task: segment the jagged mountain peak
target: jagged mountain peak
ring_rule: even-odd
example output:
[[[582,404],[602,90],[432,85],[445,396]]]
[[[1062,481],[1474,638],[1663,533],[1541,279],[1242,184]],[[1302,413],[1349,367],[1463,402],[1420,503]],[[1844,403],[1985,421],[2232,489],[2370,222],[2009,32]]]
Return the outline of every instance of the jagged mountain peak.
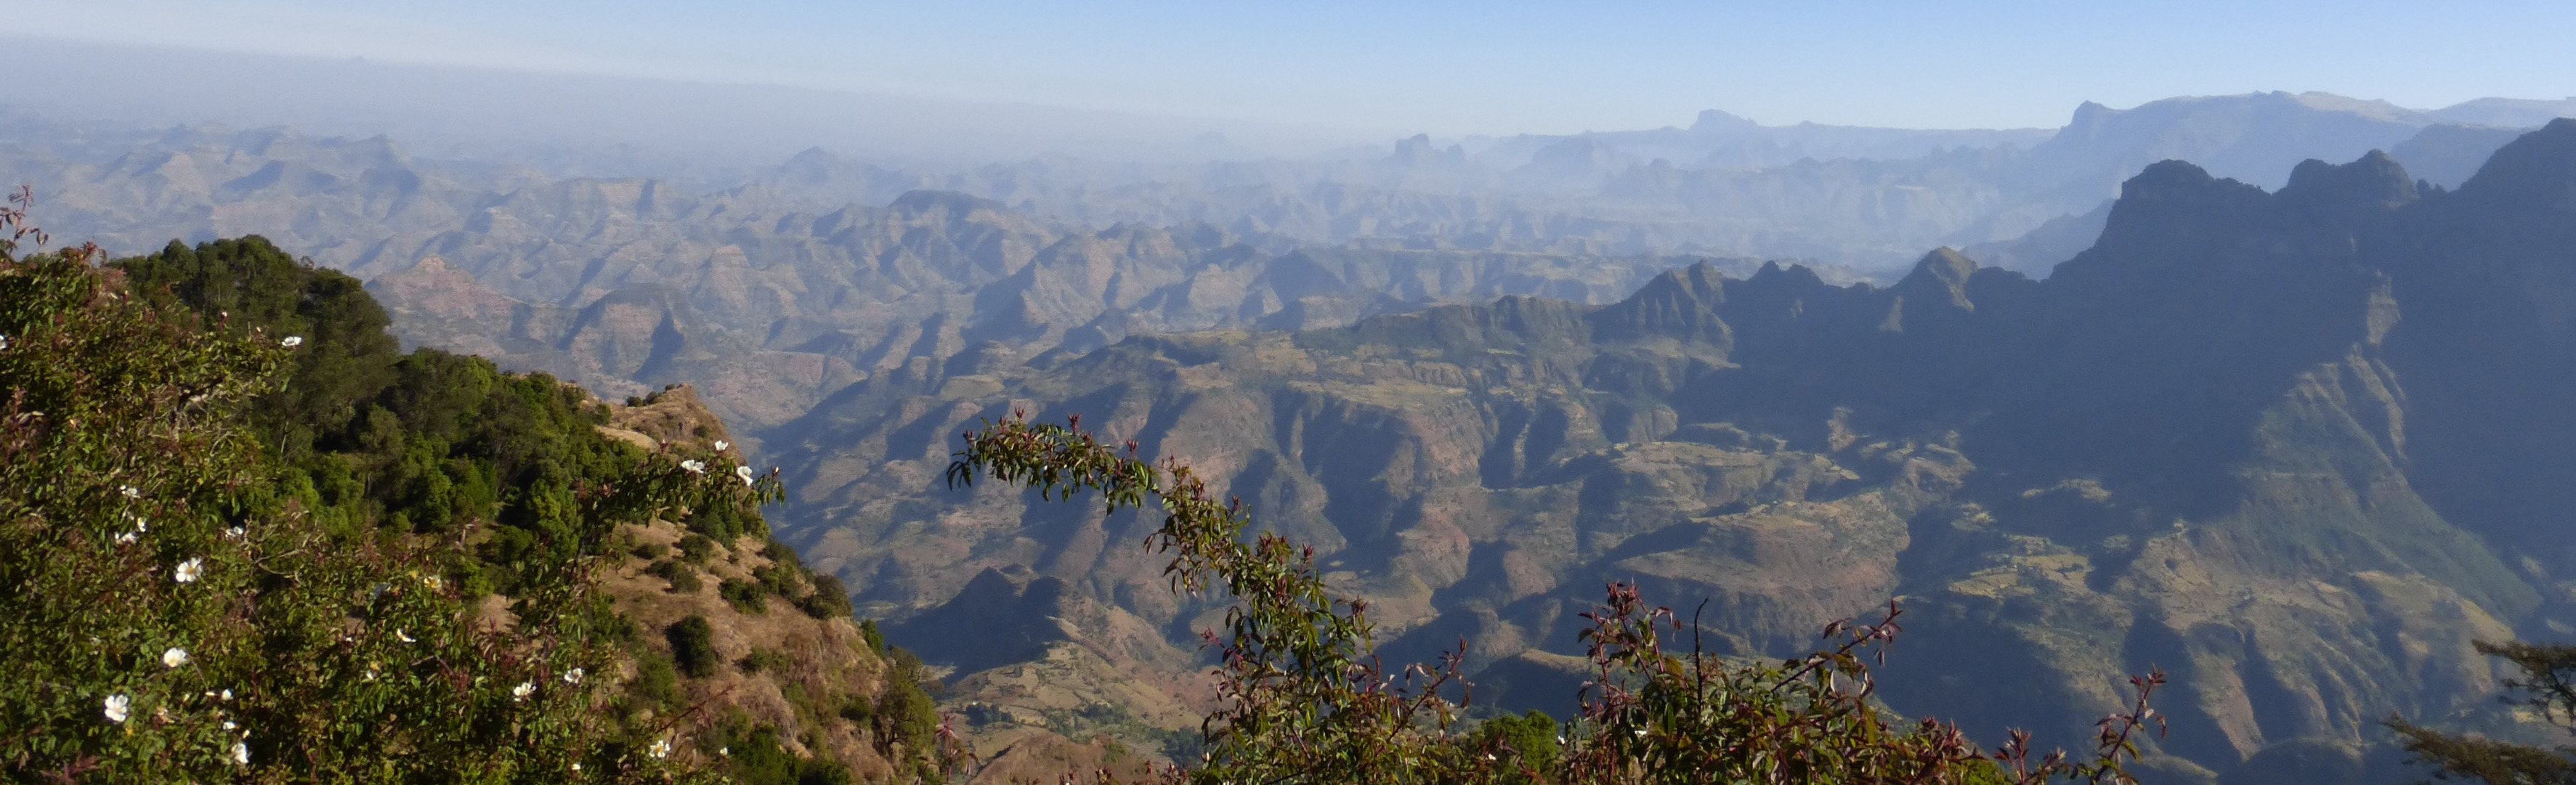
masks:
[[[1952,248],[1944,246],[1926,254],[1907,275],[1890,288],[1906,302],[1921,305],[1944,303],[1955,309],[1973,311],[1975,307],[1968,294],[1968,282],[1977,270],[1976,262]]]
[[[1400,167],[1435,166],[1456,167],[1465,165],[1467,161],[1463,147],[1453,144],[1443,148],[1432,141],[1428,134],[1417,134],[1411,137],[1397,140],[1392,154],[1385,162]]]
[[[1715,109],[1708,109],[1700,112],[1689,130],[1698,133],[1729,132],[1738,132],[1758,127],[1758,123],[1754,120]]]
[[[1902,287],[1909,281],[1921,279],[1953,286],[1962,286],[1979,266],[1975,261],[1951,247],[1944,246],[1927,253],[1897,286]]]
[[[2167,159],[2149,165],[2123,183],[2121,198],[2123,202],[2163,200],[2170,195],[2185,195],[2215,186],[2219,183],[2234,181],[2212,176],[2207,170],[2190,162],[2177,159]]]
[[[2145,278],[2169,279],[2153,287],[2190,289],[2208,275],[2234,275],[2246,265],[2269,265],[2272,258],[2307,265],[2325,258],[2349,259],[2355,234],[2379,230],[2385,220],[2423,199],[2416,180],[2392,156],[2374,149],[2343,165],[2308,158],[2293,169],[2286,185],[2276,192],[2228,178],[2216,177],[2196,165],[2176,160],[2158,161],[2124,183],[2095,245],[2058,266],[2050,281],[2086,288],[2117,281],[2118,288],[2138,284]]]
[[[2576,119],[2560,118],[2501,147],[2460,189],[2461,194],[2473,194],[2480,199],[2532,200],[2535,204],[2564,205],[2569,197],[2576,194]]]
[[[2139,255],[2138,249],[2170,247],[2178,243],[2208,244],[2218,236],[2235,233],[2222,227],[2249,221],[2269,212],[2270,195],[2259,187],[2231,179],[2215,177],[2193,163],[2169,159],[2152,164],[2124,182],[2096,246],[2057,267],[2050,280],[2055,281],[2072,275],[2080,279],[2097,272],[2123,268],[2118,260]],[[2146,254],[2171,260],[2172,254]]]
[[[2416,181],[2399,162],[2384,152],[2373,150],[2349,164],[2337,165],[2314,159],[2304,161],[2294,168],[2289,181],[2275,196],[2283,204],[2338,217],[2348,221],[2358,221],[2374,215],[2383,215],[2417,201],[2420,197]]]
[[[1576,136],[1560,139],[1536,150],[1528,163],[1515,171],[1522,175],[1561,179],[1578,179],[1596,177],[1619,168],[1619,154],[1609,146],[1593,138]]]
[[[1633,337],[1651,334],[1715,337],[1723,335],[1726,328],[1715,314],[1725,299],[1727,280],[1717,269],[1703,262],[1664,273],[1655,277],[1628,298],[1605,308],[1593,318],[1597,327],[1604,336]]]
[[[1746,281],[1751,284],[1770,287],[1810,285],[1821,288],[1829,285],[1816,272],[1805,265],[1793,264],[1783,265],[1776,261],[1767,261]]]

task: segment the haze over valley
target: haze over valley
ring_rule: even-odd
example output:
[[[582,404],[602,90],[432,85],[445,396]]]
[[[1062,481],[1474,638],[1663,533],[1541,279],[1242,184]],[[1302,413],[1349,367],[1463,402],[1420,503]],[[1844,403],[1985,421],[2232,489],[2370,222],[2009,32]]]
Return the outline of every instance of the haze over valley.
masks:
[[[1261,527],[1308,545],[1331,588],[1368,599],[1389,661],[1427,661],[1456,646],[1483,707],[1561,712],[1591,674],[1579,632],[1607,580],[1631,581],[1702,626],[1697,643],[1729,658],[1787,658],[1813,649],[1820,625],[1901,601],[1907,620],[1875,698],[1900,715],[1950,718],[1989,747],[2018,726],[2046,745],[2089,749],[2094,720],[2127,706],[2126,676],[2162,668],[2167,735],[2144,742],[2136,771],[2147,784],[2403,782],[2415,776],[2384,718],[2529,743],[2564,741],[2546,719],[2498,702],[2515,673],[2478,652],[2479,641],[2576,639],[2576,409],[2576,97],[2480,97],[2427,107],[2305,89],[2072,103],[2047,127],[1903,128],[1824,124],[1698,106],[1653,129],[1477,132],[928,94],[14,36],[21,67],[0,97],[0,183],[26,185],[52,248],[95,243],[119,257],[248,236],[361,281],[398,340],[560,378],[625,407],[604,433],[649,444],[725,444],[785,483],[759,564],[811,565],[810,595],[834,592],[940,677],[939,707],[981,751],[979,784],[1073,760],[1191,760],[1202,718],[1219,705],[1200,631],[1225,625],[1225,597],[1175,595],[1150,539],[1160,514],[1054,502],[999,482],[954,489],[942,480],[965,432],[1011,416],[1081,423],[1148,456],[1182,459]],[[862,749],[852,728],[795,750]]]

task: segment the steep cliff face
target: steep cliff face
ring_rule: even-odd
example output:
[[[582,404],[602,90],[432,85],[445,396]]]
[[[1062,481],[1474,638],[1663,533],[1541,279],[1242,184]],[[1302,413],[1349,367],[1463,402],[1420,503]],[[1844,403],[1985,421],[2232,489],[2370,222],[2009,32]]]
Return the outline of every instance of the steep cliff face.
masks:
[[[1211,609],[1172,598],[1140,542],[1152,522],[999,490],[934,491],[956,433],[984,417],[1084,415],[1084,423],[1219,476],[1268,528],[1317,544],[1338,583],[1373,600],[1398,656],[1420,656],[1468,637],[1472,663],[1505,705],[1557,706],[1572,694],[1573,625],[1606,579],[1633,579],[1699,619],[1720,651],[1774,655],[1800,649],[1820,623],[1900,596],[1913,611],[1887,685],[1898,709],[1959,717],[1981,735],[2019,724],[2065,744],[2116,701],[2121,675],[2159,665],[2178,675],[2156,768],[2169,781],[2239,780],[2313,758],[2364,767],[2376,720],[2393,711],[2500,729],[2511,723],[2484,703],[2497,681],[2470,641],[2566,630],[2574,552],[2557,520],[2576,500],[2576,415],[2557,405],[2576,368],[2576,120],[2515,141],[2458,191],[2425,193],[2387,156],[2300,165],[2275,193],[2166,161],[2129,180],[2098,242],[2041,282],[1937,250],[1891,287],[1831,286],[1803,268],[1768,266],[1740,280],[1698,266],[1661,275],[1624,301],[1602,307],[1524,297],[1381,316],[1325,331],[1137,336],[1073,360],[962,363],[863,383],[780,432],[797,493],[787,538],[849,582],[871,612],[897,615],[953,598],[986,570],[1029,569],[1186,639]]]

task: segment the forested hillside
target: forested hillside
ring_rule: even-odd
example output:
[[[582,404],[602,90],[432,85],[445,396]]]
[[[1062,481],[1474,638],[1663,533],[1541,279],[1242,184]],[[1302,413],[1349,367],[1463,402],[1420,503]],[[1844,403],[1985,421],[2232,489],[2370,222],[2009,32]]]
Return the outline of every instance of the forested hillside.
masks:
[[[836,579],[809,571],[770,534],[757,508],[780,492],[769,472],[752,470],[686,387],[616,405],[542,374],[503,374],[485,360],[428,349],[399,352],[383,311],[351,277],[306,265],[253,236],[106,262],[93,247],[0,260],[0,514],[0,597],[0,765],[12,780],[487,782],[649,781],[842,782],[935,775],[944,760],[916,661],[857,624]]]

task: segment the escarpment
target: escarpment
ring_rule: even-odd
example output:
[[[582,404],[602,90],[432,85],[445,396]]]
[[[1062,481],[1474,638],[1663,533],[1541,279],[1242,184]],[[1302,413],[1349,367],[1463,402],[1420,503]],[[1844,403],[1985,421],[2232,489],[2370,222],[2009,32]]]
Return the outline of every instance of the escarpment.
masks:
[[[1194,464],[1272,530],[1316,545],[1335,582],[1375,603],[1390,657],[1421,658],[1466,638],[1471,668],[1505,707],[1555,705],[1576,687],[1574,629],[1602,579],[1638,580],[1699,624],[1702,644],[1745,656],[1802,651],[1820,624],[1898,598],[1911,610],[1886,697],[1901,711],[1960,717],[1973,732],[2083,727],[2115,702],[2122,675],[2157,665],[2177,675],[2153,768],[2172,781],[2211,781],[2280,749],[2359,758],[2390,711],[2510,726],[2487,702],[2497,682],[2470,642],[2570,628],[2576,559],[2557,511],[2576,505],[2576,415],[2553,403],[2576,375],[2576,121],[2561,121],[2514,142],[2457,191],[2423,190],[2386,156],[2299,166],[2275,193],[2165,161],[2129,180],[2098,241],[2041,282],[1937,250],[1891,286],[1833,285],[1801,267],[1768,265],[1739,280],[1696,266],[1657,275],[1624,301],[1595,306],[1524,297],[1377,316],[1322,330],[1137,335],[1077,357],[962,365],[867,380],[773,434],[798,483],[783,536],[848,583],[866,613],[900,616],[949,601],[989,571],[1027,569],[1187,643],[1215,606],[1173,598],[1141,542],[1151,523],[1013,491],[940,487],[956,434],[984,418],[1082,416],[1086,426]]]

